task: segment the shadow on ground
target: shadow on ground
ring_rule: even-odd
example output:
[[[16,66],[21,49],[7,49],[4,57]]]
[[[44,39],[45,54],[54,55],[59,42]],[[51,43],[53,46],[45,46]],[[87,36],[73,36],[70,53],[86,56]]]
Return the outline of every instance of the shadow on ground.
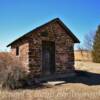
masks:
[[[88,85],[100,85],[100,74],[92,73],[90,72],[77,70],[76,72],[76,76],[69,78],[59,79],[66,82],[67,83],[80,83]],[[59,85],[60,85],[60,84],[59,83]]]
[[[77,70],[74,72],[76,72],[76,76],[72,77],[63,78],[54,80],[49,80],[52,81],[63,81],[65,82],[61,83],[55,85],[60,85],[70,83],[80,83],[92,86],[95,85],[100,85],[100,74],[90,72]],[[22,89],[41,89],[48,88],[52,88],[52,85],[46,84],[44,86],[44,81],[43,83],[35,84],[31,86],[27,86],[26,83]]]

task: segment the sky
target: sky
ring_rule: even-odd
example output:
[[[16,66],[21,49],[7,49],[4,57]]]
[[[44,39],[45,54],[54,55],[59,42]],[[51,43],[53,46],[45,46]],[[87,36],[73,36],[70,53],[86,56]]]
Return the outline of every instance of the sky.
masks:
[[[27,32],[53,19],[57,17],[59,17],[74,34],[78,37],[81,42],[82,43],[83,43],[85,35],[92,32],[95,32],[97,28],[100,23],[100,0],[0,0],[0,51],[6,51],[10,49],[5,46],[17,38],[21,36]]]

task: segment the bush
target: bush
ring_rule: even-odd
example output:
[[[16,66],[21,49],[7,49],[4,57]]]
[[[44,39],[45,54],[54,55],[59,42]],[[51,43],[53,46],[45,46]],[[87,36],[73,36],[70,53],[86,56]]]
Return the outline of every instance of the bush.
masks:
[[[23,83],[22,80],[23,80],[27,77],[28,73],[23,64],[22,65],[22,61],[21,63],[17,58],[15,58],[8,53],[0,53],[0,81],[1,87],[13,89],[23,87]]]

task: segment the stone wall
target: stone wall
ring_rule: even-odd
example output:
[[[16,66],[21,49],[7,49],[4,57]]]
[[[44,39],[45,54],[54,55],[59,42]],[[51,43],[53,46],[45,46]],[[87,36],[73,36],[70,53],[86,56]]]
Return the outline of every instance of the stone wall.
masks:
[[[55,42],[55,59],[56,69],[56,73],[63,73],[70,72],[74,70],[74,51],[73,46],[74,48],[74,43],[72,39],[60,25],[61,24],[56,23],[52,23],[48,25],[46,25],[46,26],[42,28],[37,30],[35,33],[31,34],[30,38],[29,42],[30,41],[29,49],[30,53],[29,52],[30,69],[33,74],[37,76],[42,74],[42,63],[41,65],[42,59],[42,41],[51,41]],[[48,34],[48,36],[46,37],[41,36],[41,33],[46,31]]]
[[[29,43],[25,42],[26,41],[22,42],[20,41],[16,44],[12,45],[11,49],[11,53],[13,56],[14,57],[20,61],[21,61],[23,65],[25,68],[25,69],[29,70]],[[16,47],[19,47],[19,55],[16,56]],[[21,42],[21,43],[20,44],[20,42]]]
[[[42,41],[51,41],[55,42],[55,62],[56,72],[54,73],[64,73],[73,72],[74,70],[74,51],[73,46],[74,48],[74,42],[72,38],[67,34],[70,34],[66,32],[64,28],[62,28],[62,26],[57,22],[53,22],[49,24],[48,24],[41,28],[40,28],[36,31],[30,34],[25,38],[20,41],[17,42],[11,46],[12,50],[12,54],[15,56],[16,47],[19,46],[20,50],[20,56],[19,54],[18,59],[20,59],[25,65],[25,67],[28,67],[31,73],[31,75],[35,76],[39,76],[42,75]],[[47,32],[48,34],[48,36],[47,37],[43,36],[41,36],[42,31],[43,32]]]

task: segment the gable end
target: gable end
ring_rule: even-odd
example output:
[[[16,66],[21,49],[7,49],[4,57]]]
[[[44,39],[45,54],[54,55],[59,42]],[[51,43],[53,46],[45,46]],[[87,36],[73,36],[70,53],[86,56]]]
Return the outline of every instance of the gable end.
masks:
[[[19,38],[7,45],[7,47],[8,47],[17,42],[23,39],[31,34],[41,28],[53,22],[58,22],[69,34],[71,38],[72,36],[72,38],[74,41],[74,43],[80,43],[79,39],[73,34],[70,30],[59,18],[56,18],[52,20],[47,23],[40,26],[36,28],[25,34]]]

